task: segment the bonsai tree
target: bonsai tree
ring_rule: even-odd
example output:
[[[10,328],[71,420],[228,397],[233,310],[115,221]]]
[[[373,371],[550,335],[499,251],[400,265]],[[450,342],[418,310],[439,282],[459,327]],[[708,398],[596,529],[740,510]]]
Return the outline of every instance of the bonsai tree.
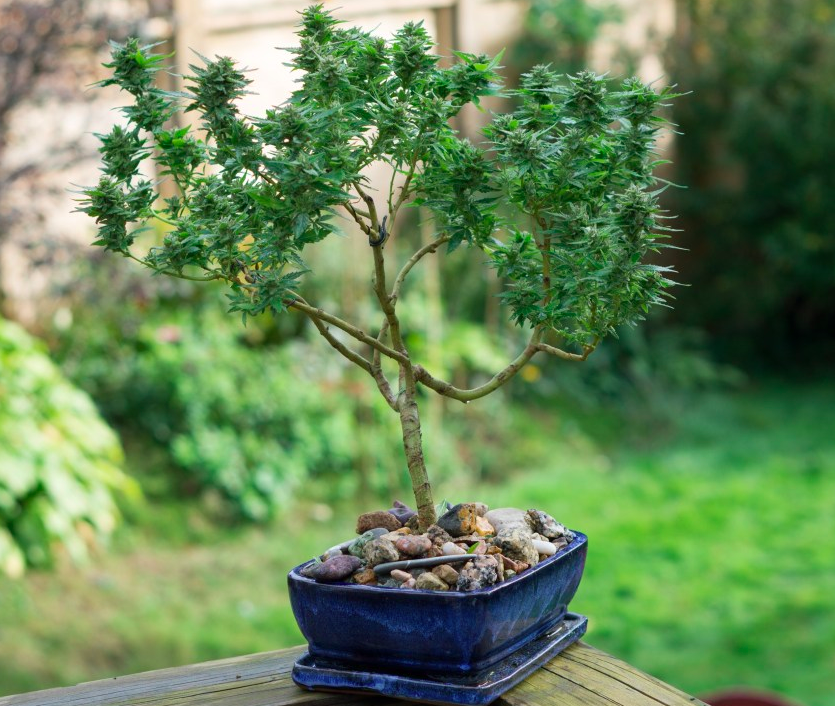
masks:
[[[251,83],[229,58],[204,59],[186,79],[187,91],[175,95],[155,87],[155,76],[167,59],[135,40],[112,45],[112,76],[100,84],[118,86],[134,98],[123,111],[128,122],[100,136],[103,165],[100,183],[83,191],[82,209],[99,223],[97,245],[133,259],[160,274],[230,285],[231,310],[246,317],[295,311],[308,317],[326,342],[371,377],[390,408],[399,416],[406,459],[422,530],[435,521],[433,497],[423,453],[419,410],[420,388],[466,403],[496,392],[539,353],[575,363],[586,359],[608,333],[642,318],[651,305],[664,302],[668,268],[645,262],[663,236],[653,170],[660,163],[653,146],[665,121],[656,114],[671,91],[657,92],[633,78],[611,92],[605,79],[588,72],[562,78],[542,65],[523,75],[520,89],[504,93],[516,100],[513,112],[492,115],[481,145],[462,139],[449,123],[467,104],[500,94],[499,59],[456,52],[454,64],[444,68],[431,52],[432,40],[421,24],[407,23],[389,41],[358,29],[344,27],[318,4],[304,10],[288,69],[299,73],[299,87],[287,102],[258,118],[242,115],[236,104]],[[470,389],[459,388],[428,370],[411,354],[397,309],[405,281],[423,258],[464,246],[477,249],[506,284],[501,297],[513,321],[526,331],[527,345],[486,383]],[[304,298],[298,290],[306,270],[304,247],[331,236],[340,228],[339,215],[356,222],[368,244],[368,265],[380,314],[379,327],[369,332]],[[387,245],[397,236],[402,208],[420,204],[434,214],[435,238],[402,261],[393,280],[387,274]],[[168,228],[161,244],[140,256],[133,251],[138,225],[157,219]],[[158,203],[153,183],[139,169],[147,160],[172,179],[179,193]],[[387,192],[372,191],[365,172],[374,162],[386,164],[393,174]],[[170,127],[173,118],[189,113],[200,116],[199,132],[188,126]],[[382,363],[386,358],[397,366],[397,381],[389,379]]]

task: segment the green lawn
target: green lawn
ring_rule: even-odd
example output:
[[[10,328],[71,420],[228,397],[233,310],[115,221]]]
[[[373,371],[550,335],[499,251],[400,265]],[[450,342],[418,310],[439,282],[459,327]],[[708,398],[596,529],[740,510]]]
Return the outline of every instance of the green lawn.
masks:
[[[477,495],[492,505],[538,506],[591,536],[587,572],[572,608],[590,616],[589,642],[695,694],[736,683],[778,690],[809,706],[835,704],[835,382],[805,386],[771,385],[738,393],[696,396],[680,410],[676,434],[656,432],[649,422],[633,422],[622,430],[592,426],[562,413],[540,411],[519,437],[520,458],[539,460],[534,467],[508,469],[508,483],[482,489]],[[173,504],[148,508],[119,540],[116,550],[83,569],[31,574],[19,582],[0,581],[0,694],[280,647],[302,641],[289,611],[284,576],[288,568],[350,533],[354,508],[342,508],[345,519],[325,521],[322,506],[301,502],[296,519],[265,528],[222,530],[209,525],[195,508]],[[443,488],[449,498],[470,497],[462,488]]]

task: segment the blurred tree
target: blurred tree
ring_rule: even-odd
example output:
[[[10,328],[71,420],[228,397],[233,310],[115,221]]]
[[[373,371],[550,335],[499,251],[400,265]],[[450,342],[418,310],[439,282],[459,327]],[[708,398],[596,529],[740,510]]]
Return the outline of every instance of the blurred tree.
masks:
[[[821,358],[821,347],[835,348],[835,213],[830,204],[835,185],[835,133],[831,119],[835,112],[835,4],[830,0],[757,0],[747,3],[678,0],[678,33],[669,46],[669,69],[674,83],[694,96],[675,103],[673,119],[687,136],[677,147],[675,180],[690,188],[669,193],[673,208],[683,215],[684,245],[692,251],[683,261],[682,281],[693,284],[692,290],[680,292],[675,317],[709,330],[719,352],[734,359],[769,364]]]
[[[588,68],[591,48],[605,24],[621,22],[623,18],[621,8],[613,3],[602,4],[581,0],[532,0],[524,21],[522,33],[506,58],[512,67],[527,67],[539,63],[549,64],[558,73],[574,74]]]

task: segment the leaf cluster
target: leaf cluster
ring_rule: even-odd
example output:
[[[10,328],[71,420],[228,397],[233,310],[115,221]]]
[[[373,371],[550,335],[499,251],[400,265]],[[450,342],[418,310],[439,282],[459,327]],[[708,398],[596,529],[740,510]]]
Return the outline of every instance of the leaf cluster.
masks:
[[[142,260],[157,272],[197,279],[223,279],[231,285],[232,309],[245,316],[284,310],[295,302],[298,283],[306,269],[303,248],[336,232],[338,208],[350,213],[371,239],[391,225],[404,204],[423,205],[434,214],[439,236],[446,236],[450,252],[465,243],[483,250],[508,285],[503,297],[517,323],[555,330],[570,341],[589,346],[616,326],[639,319],[651,304],[659,303],[669,282],[664,269],[644,262],[663,230],[652,173],[661,162],[652,150],[663,121],[656,113],[671,92],[657,93],[633,78],[612,92],[603,78],[584,72],[564,83],[543,65],[524,75],[519,107],[509,115],[494,115],[481,146],[461,138],[449,123],[464,106],[501,93],[498,58],[457,52],[451,66],[442,66],[431,52],[432,40],[420,23],[408,23],[387,40],[342,24],[318,4],[304,11],[287,69],[300,73],[299,87],[288,101],[257,118],[241,115],[237,104],[250,82],[228,57],[219,57],[192,68],[185,94],[163,93],[152,82],[164,59],[134,41],[114,46],[111,80],[135,98],[124,111],[129,123],[101,137],[104,173],[98,185],[86,190],[82,210],[94,217],[100,225],[98,244],[131,257],[132,224],[158,217],[171,227],[163,242]],[[155,210],[150,183],[140,177],[140,165],[150,159],[177,183],[180,193]],[[382,162],[404,178],[376,200],[367,195],[366,167]],[[167,118],[190,111],[200,116],[201,135],[186,127],[165,128]]]

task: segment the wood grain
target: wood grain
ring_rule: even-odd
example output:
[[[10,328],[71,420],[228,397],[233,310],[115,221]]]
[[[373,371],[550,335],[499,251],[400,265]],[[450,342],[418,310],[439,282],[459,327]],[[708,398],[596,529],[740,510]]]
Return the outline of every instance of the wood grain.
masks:
[[[298,647],[288,649],[80,684],[72,687],[53,689],[15,696],[0,697],[0,706],[221,706],[291,706],[297,704],[328,706],[332,704],[369,704],[375,706],[392,706],[408,702],[365,695],[353,696],[301,690],[291,681],[290,674],[293,663],[305,649]],[[583,643],[578,642],[494,703],[500,706],[703,706],[702,702],[637,670],[626,663]]]

